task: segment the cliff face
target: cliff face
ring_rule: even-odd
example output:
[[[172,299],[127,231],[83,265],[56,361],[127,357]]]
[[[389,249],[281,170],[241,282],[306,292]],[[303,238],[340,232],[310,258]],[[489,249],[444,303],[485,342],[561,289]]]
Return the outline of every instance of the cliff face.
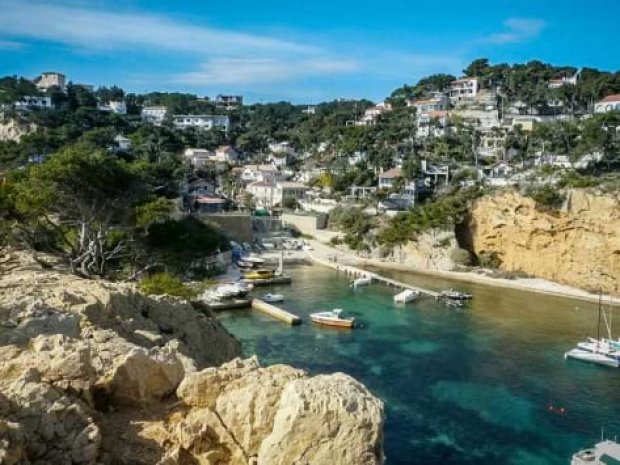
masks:
[[[479,199],[473,207],[469,226],[472,245],[476,253],[483,251],[497,251],[502,261],[501,269],[512,271],[520,270],[530,275],[547,279],[588,290],[602,289],[607,292],[620,292],[620,201],[618,196],[589,193],[582,190],[572,190],[567,193],[567,200],[559,212],[545,212],[537,210],[533,200],[514,193],[504,193]]]
[[[200,464],[211,465],[232,464],[323,463],[327,457],[337,457],[340,464],[382,464],[383,404],[357,382],[344,374],[312,377],[288,366],[261,367],[255,357],[243,361],[239,344],[210,314],[199,314],[186,302],[172,298],[143,296],[131,286],[83,280],[64,273],[45,270],[19,253],[0,258],[0,463],[7,464]]]

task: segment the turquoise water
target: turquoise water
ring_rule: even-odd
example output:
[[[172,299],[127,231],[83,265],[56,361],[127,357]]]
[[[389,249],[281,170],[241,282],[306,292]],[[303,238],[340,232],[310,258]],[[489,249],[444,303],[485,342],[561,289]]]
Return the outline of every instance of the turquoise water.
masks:
[[[620,371],[563,359],[563,353],[584,336],[596,334],[597,305],[517,291],[473,285],[456,284],[426,277],[392,273],[393,277],[432,288],[456,287],[473,293],[474,299],[469,308],[463,311],[448,308],[431,299],[398,306],[392,303],[393,290],[378,284],[355,292],[347,287],[348,278],[329,270],[317,266],[292,269],[293,285],[264,290],[283,293],[286,300],[281,306],[303,316],[304,325],[291,327],[255,312],[244,310],[220,314],[224,325],[241,340],[246,354],[257,353],[263,364],[286,363],[305,369],[314,374],[341,371],[356,377],[385,402],[387,415],[385,451],[388,464],[494,464],[534,465],[567,464],[573,451],[590,445],[597,440],[603,427],[609,436],[620,435]],[[339,307],[354,315],[362,326],[352,331],[318,327],[309,322],[308,313]]]

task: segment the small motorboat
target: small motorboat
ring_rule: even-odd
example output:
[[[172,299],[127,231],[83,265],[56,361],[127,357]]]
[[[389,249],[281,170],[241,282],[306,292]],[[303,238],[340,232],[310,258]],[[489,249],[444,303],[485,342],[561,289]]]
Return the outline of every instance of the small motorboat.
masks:
[[[318,324],[329,326],[339,327],[346,328],[354,328],[355,318],[353,317],[343,317],[342,315],[343,309],[335,309],[331,311],[320,312],[316,313],[309,314],[312,321]]]
[[[602,353],[592,352],[579,348],[575,348],[565,353],[564,359],[571,358],[587,362],[606,366],[616,368],[620,367],[620,361],[616,359]]]
[[[365,277],[358,278],[351,282],[350,286],[355,289],[359,287],[368,286],[372,283],[372,278],[370,277],[365,276]]]
[[[472,295],[467,293],[458,291],[454,289],[449,289],[441,292],[441,296],[446,299],[459,301],[468,300],[472,299]]]
[[[448,307],[455,308],[464,308],[465,306],[465,302],[461,300],[453,300],[447,299],[446,301],[445,299],[445,303]]]
[[[411,302],[415,300],[420,296],[420,292],[418,291],[407,289],[398,294],[393,297],[394,302],[397,303],[406,303]]]
[[[243,272],[243,278],[252,280],[253,279],[269,279],[274,277],[274,271],[265,269],[256,269],[258,270],[254,270]]]
[[[260,298],[265,302],[270,303],[283,302],[285,297],[281,294],[273,294],[269,293],[264,295]]]

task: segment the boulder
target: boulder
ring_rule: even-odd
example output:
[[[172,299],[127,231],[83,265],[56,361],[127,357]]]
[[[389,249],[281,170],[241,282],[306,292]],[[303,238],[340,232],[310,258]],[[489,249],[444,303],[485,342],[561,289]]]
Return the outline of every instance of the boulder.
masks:
[[[347,465],[378,465],[384,462],[383,447],[383,432],[384,414],[382,402],[372,395],[363,385],[347,375],[340,373],[290,381],[285,387],[282,393],[275,418],[272,432],[261,444],[258,456],[258,465],[332,464]]]

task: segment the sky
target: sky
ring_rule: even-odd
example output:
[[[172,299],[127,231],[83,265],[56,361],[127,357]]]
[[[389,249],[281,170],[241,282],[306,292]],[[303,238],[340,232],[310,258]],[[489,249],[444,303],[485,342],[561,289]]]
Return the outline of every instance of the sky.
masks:
[[[341,98],[367,98],[378,102],[404,83],[413,84],[422,77],[439,72],[457,75],[474,59],[486,56],[493,63],[515,63],[537,59],[557,65],[587,66],[612,71],[620,70],[620,0],[422,0],[311,0],[189,0],[181,1],[161,0],[0,0],[0,74],[34,78],[43,71],[62,71],[72,82],[108,86],[116,84],[131,92],[180,91],[213,97],[217,94],[242,94],[248,102],[285,100],[303,104]]]

